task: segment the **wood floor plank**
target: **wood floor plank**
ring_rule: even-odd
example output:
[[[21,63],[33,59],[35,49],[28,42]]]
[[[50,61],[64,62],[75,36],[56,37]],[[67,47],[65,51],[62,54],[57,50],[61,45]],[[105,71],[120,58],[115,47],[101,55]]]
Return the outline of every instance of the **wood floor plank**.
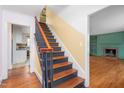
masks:
[[[2,84],[1,86],[0,84],[0,88],[41,88],[42,87],[39,80],[37,78],[35,74],[36,73],[30,73],[29,71],[29,67],[28,66],[26,67],[22,67],[15,69],[9,71],[9,74],[8,79],[3,81]]]
[[[90,87],[97,88],[124,88],[124,60],[120,60],[116,58],[110,57],[99,57],[91,56],[90,59]]]

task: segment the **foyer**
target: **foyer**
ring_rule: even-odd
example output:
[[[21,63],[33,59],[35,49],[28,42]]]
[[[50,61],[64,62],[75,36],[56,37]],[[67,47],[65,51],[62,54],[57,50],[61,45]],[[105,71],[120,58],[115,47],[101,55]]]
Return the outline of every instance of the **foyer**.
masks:
[[[16,5],[2,5],[0,8],[0,23],[2,27],[0,29],[1,30],[0,35],[0,41],[2,45],[1,47],[0,45],[0,51],[2,51],[0,54],[0,82],[2,85],[1,87],[28,87],[40,87],[38,81],[37,83],[37,79],[38,79],[44,88],[84,88],[89,86],[89,66],[88,45],[87,47],[88,38],[87,34],[88,28],[87,30],[88,22],[88,16],[93,13],[107,6],[102,5],[100,6],[91,6],[85,5],[87,6],[65,5],[58,5],[60,6],[50,5],[46,6],[40,5],[28,5],[30,6],[24,5],[20,6]],[[26,56],[22,53],[18,55],[20,53],[15,54],[15,52],[12,53],[12,42],[11,44],[12,37],[11,30],[14,28],[9,24],[15,24],[20,26],[24,26],[28,27],[28,37],[26,34],[26,37],[30,38],[29,41],[30,42],[28,47],[24,47],[28,45],[28,44],[21,41],[20,40],[21,40],[19,36],[17,36],[17,40],[19,39],[19,42],[15,44],[15,50],[19,50],[17,51],[25,52]],[[23,60],[23,63],[28,59],[30,61],[24,65],[29,65],[29,67],[20,67],[25,64],[20,64],[20,59]],[[21,84],[23,83],[23,80],[21,79],[21,75],[25,77],[25,84]],[[15,64],[12,64],[12,59],[19,59],[15,61],[14,60]],[[80,11],[72,12],[75,10],[79,10]],[[32,81],[33,82],[28,81],[28,79]],[[19,62],[18,66],[16,63],[18,63]],[[18,83],[14,83],[12,82],[17,82]],[[15,85],[18,84],[17,86]]]

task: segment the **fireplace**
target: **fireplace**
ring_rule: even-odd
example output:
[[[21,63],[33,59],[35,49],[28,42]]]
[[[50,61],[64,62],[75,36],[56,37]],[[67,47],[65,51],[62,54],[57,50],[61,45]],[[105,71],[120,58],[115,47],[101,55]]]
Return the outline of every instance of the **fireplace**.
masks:
[[[117,55],[117,49],[115,48],[105,48],[104,51],[104,55],[107,56],[116,57]]]

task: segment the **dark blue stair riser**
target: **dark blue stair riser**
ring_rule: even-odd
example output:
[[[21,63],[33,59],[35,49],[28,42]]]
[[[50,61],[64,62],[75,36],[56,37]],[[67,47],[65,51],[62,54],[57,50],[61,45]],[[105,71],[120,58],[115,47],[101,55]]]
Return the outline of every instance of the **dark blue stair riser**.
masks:
[[[60,56],[64,56],[64,52],[56,52],[58,53],[53,53],[53,57]]]
[[[53,50],[56,51],[61,51],[61,47],[53,47]]]
[[[68,62],[68,57],[63,58],[59,59],[54,60],[56,59],[53,60],[53,64],[61,63],[64,62]],[[49,66],[50,65],[50,61],[47,60],[47,65]],[[44,63],[45,63],[45,62],[44,61]]]
[[[53,57],[60,56],[64,56],[64,52],[53,52],[53,56],[52,54]]]
[[[53,35],[53,34],[50,30],[46,29],[44,31],[45,34],[49,34]]]
[[[65,66],[54,69],[54,73],[58,73],[69,69],[72,69],[72,64]]]
[[[51,31],[47,30],[45,30],[44,33],[46,34],[47,33],[51,33]]]
[[[52,44],[54,45],[51,45],[51,47],[58,47],[60,46],[56,44]]]
[[[47,27],[46,25],[46,29],[49,29],[48,25]]]
[[[61,63],[64,62],[68,62],[68,57],[64,57],[66,58],[57,59],[53,59],[53,64]],[[48,59],[47,61],[47,65],[49,66],[50,65],[50,61]],[[42,55],[41,54],[41,56],[42,56]],[[42,59],[42,58],[41,57],[41,59]],[[44,61],[44,63],[45,63],[45,62]]]
[[[56,39],[48,39],[49,42],[56,42]]]
[[[68,62],[68,57],[65,57],[65,58],[53,60],[53,64],[65,62]]]
[[[54,36],[47,36],[45,37],[54,39]]]
[[[52,31],[50,29],[46,27],[45,30],[48,31]]]
[[[54,87],[61,83],[62,83],[69,80],[70,79],[75,78],[73,77],[77,77],[77,72],[76,72],[74,73],[73,73],[65,77],[59,79],[55,81],[54,82]],[[50,83],[49,84],[50,86]]]

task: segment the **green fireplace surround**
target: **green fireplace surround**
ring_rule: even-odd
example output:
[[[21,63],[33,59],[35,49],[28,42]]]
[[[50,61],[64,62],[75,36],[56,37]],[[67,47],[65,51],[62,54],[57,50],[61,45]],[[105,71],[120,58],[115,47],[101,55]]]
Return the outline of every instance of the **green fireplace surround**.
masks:
[[[91,35],[90,38],[90,55],[100,56],[104,56],[104,52],[106,51],[104,51],[106,48],[115,49],[117,50],[116,58],[117,57],[120,59],[124,59],[124,32],[116,32],[112,33],[105,34],[95,35]]]

